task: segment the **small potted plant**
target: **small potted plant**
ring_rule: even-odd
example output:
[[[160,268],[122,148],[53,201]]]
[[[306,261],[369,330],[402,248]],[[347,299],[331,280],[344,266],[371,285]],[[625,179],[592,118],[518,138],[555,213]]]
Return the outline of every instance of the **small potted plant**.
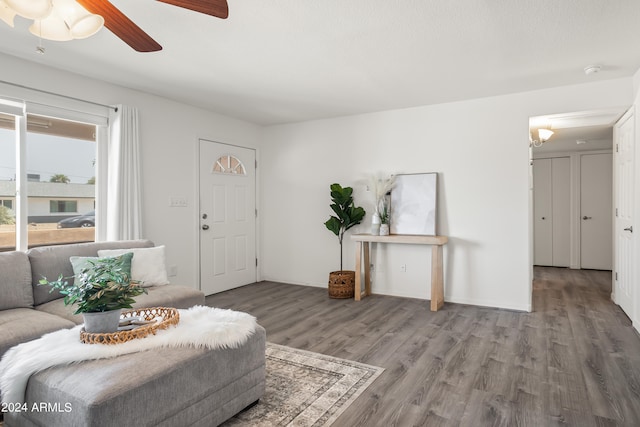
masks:
[[[380,221],[381,223],[380,228],[379,235],[386,236],[390,234],[390,226],[389,219],[390,221],[388,204],[386,201],[382,203],[382,207],[380,213]]]
[[[135,297],[148,291],[130,280],[130,273],[126,268],[126,263],[130,264],[133,253],[127,253],[120,256],[87,260],[86,264],[76,276],[69,278],[64,278],[61,274],[56,281],[49,281],[44,277],[38,284],[51,286],[51,293],[55,288],[63,295],[65,305],[77,304],[77,309],[74,314],[83,314],[85,331],[91,333],[108,333],[117,331],[122,308],[131,308]]]
[[[355,271],[347,271],[343,270],[343,240],[345,232],[362,221],[365,215],[365,210],[361,207],[356,207],[354,203],[352,195],[353,191],[351,187],[343,187],[336,183],[330,185],[332,203],[330,206],[334,213],[325,223],[326,228],[333,232],[339,238],[340,248],[340,271],[335,271],[330,273],[329,282],[329,298],[352,298],[354,295],[355,283]]]

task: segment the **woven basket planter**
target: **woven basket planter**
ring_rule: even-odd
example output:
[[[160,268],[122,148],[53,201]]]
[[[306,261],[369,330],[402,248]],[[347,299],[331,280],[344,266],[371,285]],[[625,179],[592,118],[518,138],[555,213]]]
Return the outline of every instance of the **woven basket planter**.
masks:
[[[330,273],[328,287],[328,293],[330,298],[341,299],[352,298],[354,297],[355,281],[355,271],[346,271],[335,271]]]

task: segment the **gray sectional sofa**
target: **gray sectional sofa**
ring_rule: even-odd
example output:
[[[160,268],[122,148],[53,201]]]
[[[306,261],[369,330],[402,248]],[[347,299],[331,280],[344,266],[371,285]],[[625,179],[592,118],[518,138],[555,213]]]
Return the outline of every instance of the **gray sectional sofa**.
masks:
[[[89,426],[112,425],[132,425],[147,426],[218,425],[244,408],[261,398],[265,388],[265,356],[266,332],[259,325],[256,331],[245,344],[235,349],[208,350],[204,349],[163,349],[132,354],[111,359],[86,361],[72,366],[57,366],[32,375],[28,384],[25,398],[27,402],[64,401],[73,405],[73,413],[6,413],[4,419],[6,426],[66,425]],[[46,333],[82,323],[82,316],[73,314],[74,306],[65,306],[61,295],[37,284],[41,278],[55,279],[61,274],[66,277],[73,276],[70,256],[98,256],[98,250],[154,247],[149,240],[126,241],[74,244],[34,248],[26,252],[0,252],[0,357],[12,346],[37,338]],[[204,304],[204,293],[189,287],[170,285],[148,287],[148,293],[136,297],[135,308],[158,306],[184,308]],[[103,376],[108,371],[110,382],[97,386],[86,379]]]
[[[70,328],[83,322],[81,315],[74,315],[75,306],[65,306],[62,295],[56,291],[51,293],[49,287],[37,285],[43,277],[53,281],[61,274],[65,277],[73,277],[73,270],[69,260],[71,256],[97,256],[99,249],[124,249],[154,247],[150,240],[131,240],[129,241],[85,243],[33,248],[26,252],[0,252],[0,356],[12,346],[41,336],[46,333],[63,328]],[[150,307],[161,306],[179,308],[188,308],[195,305],[204,305],[204,293],[190,287],[174,285],[148,287],[148,293],[137,296],[135,307]]]

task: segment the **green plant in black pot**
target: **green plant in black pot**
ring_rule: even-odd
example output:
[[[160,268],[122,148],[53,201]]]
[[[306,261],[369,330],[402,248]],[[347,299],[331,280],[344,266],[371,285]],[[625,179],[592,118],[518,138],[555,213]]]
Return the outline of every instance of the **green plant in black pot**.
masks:
[[[366,213],[362,207],[356,207],[353,198],[353,189],[350,187],[343,187],[339,184],[335,183],[330,186],[330,193],[332,202],[330,206],[335,215],[332,215],[325,223],[326,228],[333,232],[338,238],[340,245],[340,271],[330,273],[329,286],[329,296],[333,298],[349,298],[353,297],[353,293],[355,272],[343,270],[343,240],[345,232],[362,221]]]

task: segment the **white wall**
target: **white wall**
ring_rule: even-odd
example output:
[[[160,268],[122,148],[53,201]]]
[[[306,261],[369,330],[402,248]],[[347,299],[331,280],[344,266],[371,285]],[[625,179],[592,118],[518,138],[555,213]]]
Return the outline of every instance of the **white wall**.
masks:
[[[381,171],[389,174],[439,172],[438,232],[451,238],[445,250],[445,300],[456,302],[524,310],[531,310],[532,250],[530,220],[528,121],[530,116],[631,105],[633,98],[632,78],[452,103],[265,128],[262,162],[263,279],[325,287],[330,271],[339,269],[338,240],[322,224],[330,215],[329,185],[334,182],[354,187],[356,203],[371,212],[371,197],[365,191],[364,179],[367,174]],[[378,245],[372,257],[375,268],[373,291],[377,293],[429,299],[430,252],[427,247]],[[345,239],[345,268],[353,269],[355,245]],[[369,217],[353,231],[368,232]],[[407,266],[406,273],[399,271],[402,264]]]
[[[198,138],[203,138],[243,146],[255,148],[260,136],[260,127],[255,125],[163,98],[114,85],[0,54],[2,80],[109,105],[116,104],[126,104],[139,109],[142,164],[143,218],[143,234],[158,245],[163,244],[167,246],[167,265],[177,267],[177,277],[170,278],[173,283],[197,287],[198,269],[198,253],[197,170],[196,166]],[[36,101],[44,97],[35,92],[0,84],[0,96],[9,96]],[[169,208],[170,196],[187,197],[188,208]]]

